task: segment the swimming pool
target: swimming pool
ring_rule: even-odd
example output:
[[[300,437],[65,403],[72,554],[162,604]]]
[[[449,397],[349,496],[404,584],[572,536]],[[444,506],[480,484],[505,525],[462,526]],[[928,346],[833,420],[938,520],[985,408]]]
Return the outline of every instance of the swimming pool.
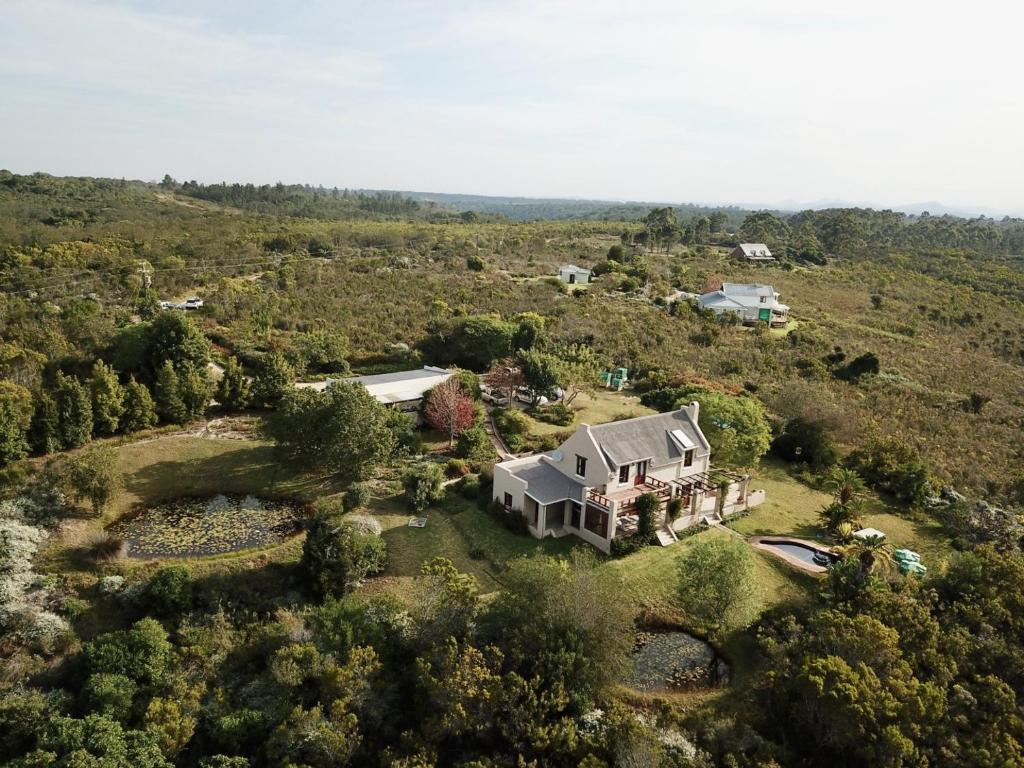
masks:
[[[825,547],[819,546],[807,541],[766,537],[754,537],[750,543],[754,546],[773,553],[794,565],[809,571],[819,573],[838,560],[838,556]]]

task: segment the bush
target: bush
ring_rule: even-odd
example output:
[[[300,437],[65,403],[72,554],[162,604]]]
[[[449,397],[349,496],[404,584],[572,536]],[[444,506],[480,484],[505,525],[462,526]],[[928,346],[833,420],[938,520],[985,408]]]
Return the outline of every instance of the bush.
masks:
[[[408,505],[413,511],[420,512],[444,496],[444,475],[439,464],[432,463],[423,463],[409,471],[403,476],[402,482]]]
[[[490,460],[496,455],[490,437],[483,427],[476,426],[466,429],[459,435],[456,452],[459,457],[469,460]]]
[[[342,497],[334,496],[317,499],[312,505],[316,514],[328,517],[339,517],[345,513],[346,507]]]
[[[852,452],[847,458],[847,464],[861,475],[867,483],[879,490],[890,493],[900,500],[913,503],[921,503],[927,495],[930,482],[928,470],[915,446],[893,435],[880,435],[870,440],[868,444]]]
[[[125,553],[125,543],[123,539],[106,532],[101,532],[90,541],[86,548],[86,555],[94,563],[108,563],[122,558]]]
[[[681,516],[683,509],[683,501],[682,497],[675,496],[669,500],[667,506],[667,511],[668,519],[672,521],[676,520]]]
[[[471,501],[479,498],[481,491],[481,484],[479,476],[475,475],[465,475],[455,486],[457,493],[464,498]]]
[[[354,531],[360,534],[378,536],[382,534],[383,530],[379,521],[374,517],[367,515],[351,515],[341,520],[342,524],[349,527]]]
[[[773,454],[786,461],[795,463],[800,462],[808,464],[814,470],[821,471],[835,464],[838,459],[838,451],[828,434],[823,424],[800,417],[795,417],[786,423],[782,431],[771,443],[771,450]]]
[[[638,516],[638,524],[636,537],[646,542],[650,540],[654,533],[655,525],[655,517],[660,507],[660,499],[656,494],[647,492],[640,495],[635,502],[635,506]]]
[[[342,595],[358,587],[366,577],[380,572],[386,566],[387,550],[383,538],[372,534],[361,533],[356,526],[340,524],[330,519],[319,516],[311,520],[304,545],[300,565],[313,592],[321,597]]]
[[[543,422],[559,426],[567,426],[571,425],[574,419],[574,415],[571,409],[563,403],[553,403],[548,405],[539,407],[534,410],[533,414],[535,418]]]
[[[172,617],[180,616],[191,608],[193,597],[193,581],[189,570],[183,566],[169,566],[160,569],[151,577],[144,590],[146,606],[159,616]]]
[[[514,509],[510,510],[506,510],[502,503],[494,499],[488,508],[490,514],[507,529],[515,533],[523,535],[529,535],[529,524],[524,514],[519,510]]]
[[[472,254],[467,257],[466,262],[467,268],[471,271],[483,271],[485,267],[485,262],[479,255]]]
[[[460,478],[466,476],[470,471],[468,464],[464,459],[454,458],[448,461],[445,466],[445,476],[450,479]]]
[[[625,557],[635,552],[648,545],[648,542],[638,535],[628,537],[619,537],[612,540],[610,547],[610,553],[612,557],[617,558]]]
[[[352,511],[366,507],[370,503],[371,497],[371,493],[367,484],[363,483],[354,483],[344,492],[344,503],[345,509]]]

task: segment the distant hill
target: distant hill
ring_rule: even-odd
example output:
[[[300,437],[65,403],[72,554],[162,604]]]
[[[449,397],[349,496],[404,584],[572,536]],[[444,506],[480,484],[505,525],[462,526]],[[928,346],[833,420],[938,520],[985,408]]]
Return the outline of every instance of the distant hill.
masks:
[[[718,211],[727,214],[730,224],[738,225],[750,210],[735,206],[712,206],[684,203],[640,201],[616,201],[588,199],[540,198],[493,196],[402,191],[401,195],[416,200],[433,203],[457,210],[504,216],[513,220],[561,219],[606,220],[630,220],[642,218],[654,207],[671,206],[679,212],[681,218],[688,219]]]

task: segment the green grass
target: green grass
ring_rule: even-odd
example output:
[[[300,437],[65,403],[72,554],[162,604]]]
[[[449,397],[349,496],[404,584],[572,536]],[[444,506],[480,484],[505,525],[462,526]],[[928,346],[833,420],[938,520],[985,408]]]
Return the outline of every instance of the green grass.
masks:
[[[730,527],[745,535],[790,535],[813,540],[829,540],[818,521],[818,512],[832,501],[830,495],[807,486],[788,474],[784,464],[768,460],[755,472],[751,485],[753,489],[762,488],[766,490],[766,500],[747,516],[730,523]],[[865,499],[860,521],[865,527],[874,527],[884,532],[893,548],[909,548],[920,553],[930,570],[940,570],[952,553],[951,544],[938,523],[874,496]]]
[[[531,419],[531,434],[539,436],[573,430],[581,423],[593,425],[609,422],[621,417],[633,417],[652,414],[656,412],[640,404],[639,398],[624,392],[617,392],[609,390],[597,390],[592,393],[583,392],[579,394],[570,406],[576,417],[570,426],[559,426]]]
[[[184,496],[200,496],[218,493],[263,496],[289,496],[306,501],[337,491],[328,480],[295,472],[274,459],[271,444],[258,441],[173,435],[149,439],[121,446],[118,452],[125,478],[124,488],[117,493],[100,518],[85,516],[67,520],[61,525],[60,535],[52,538],[37,560],[40,570],[71,572],[76,571],[95,572],[95,567],[83,560],[81,548],[106,525],[140,505],[154,504]],[[254,558],[265,562],[268,558],[293,560],[298,557],[293,539],[279,545],[216,557],[217,562],[236,561],[240,564]],[[199,571],[214,567],[206,558],[180,560]],[[129,560],[119,565],[119,569],[138,567],[156,567],[156,561],[145,562]]]

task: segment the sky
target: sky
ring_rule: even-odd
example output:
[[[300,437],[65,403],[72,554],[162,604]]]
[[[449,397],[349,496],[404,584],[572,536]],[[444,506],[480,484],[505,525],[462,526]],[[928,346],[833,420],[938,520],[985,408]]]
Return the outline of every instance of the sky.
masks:
[[[1024,61],[1019,40],[1024,2],[892,0],[724,0],[696,3],[685,0],[209,0],[0,0],[0,167],[19,172],[178,180],[310,183],[328,186],[481,194],[800,207],[828,200],[890,207],[928,201],[989,213],[1024,213]]]

